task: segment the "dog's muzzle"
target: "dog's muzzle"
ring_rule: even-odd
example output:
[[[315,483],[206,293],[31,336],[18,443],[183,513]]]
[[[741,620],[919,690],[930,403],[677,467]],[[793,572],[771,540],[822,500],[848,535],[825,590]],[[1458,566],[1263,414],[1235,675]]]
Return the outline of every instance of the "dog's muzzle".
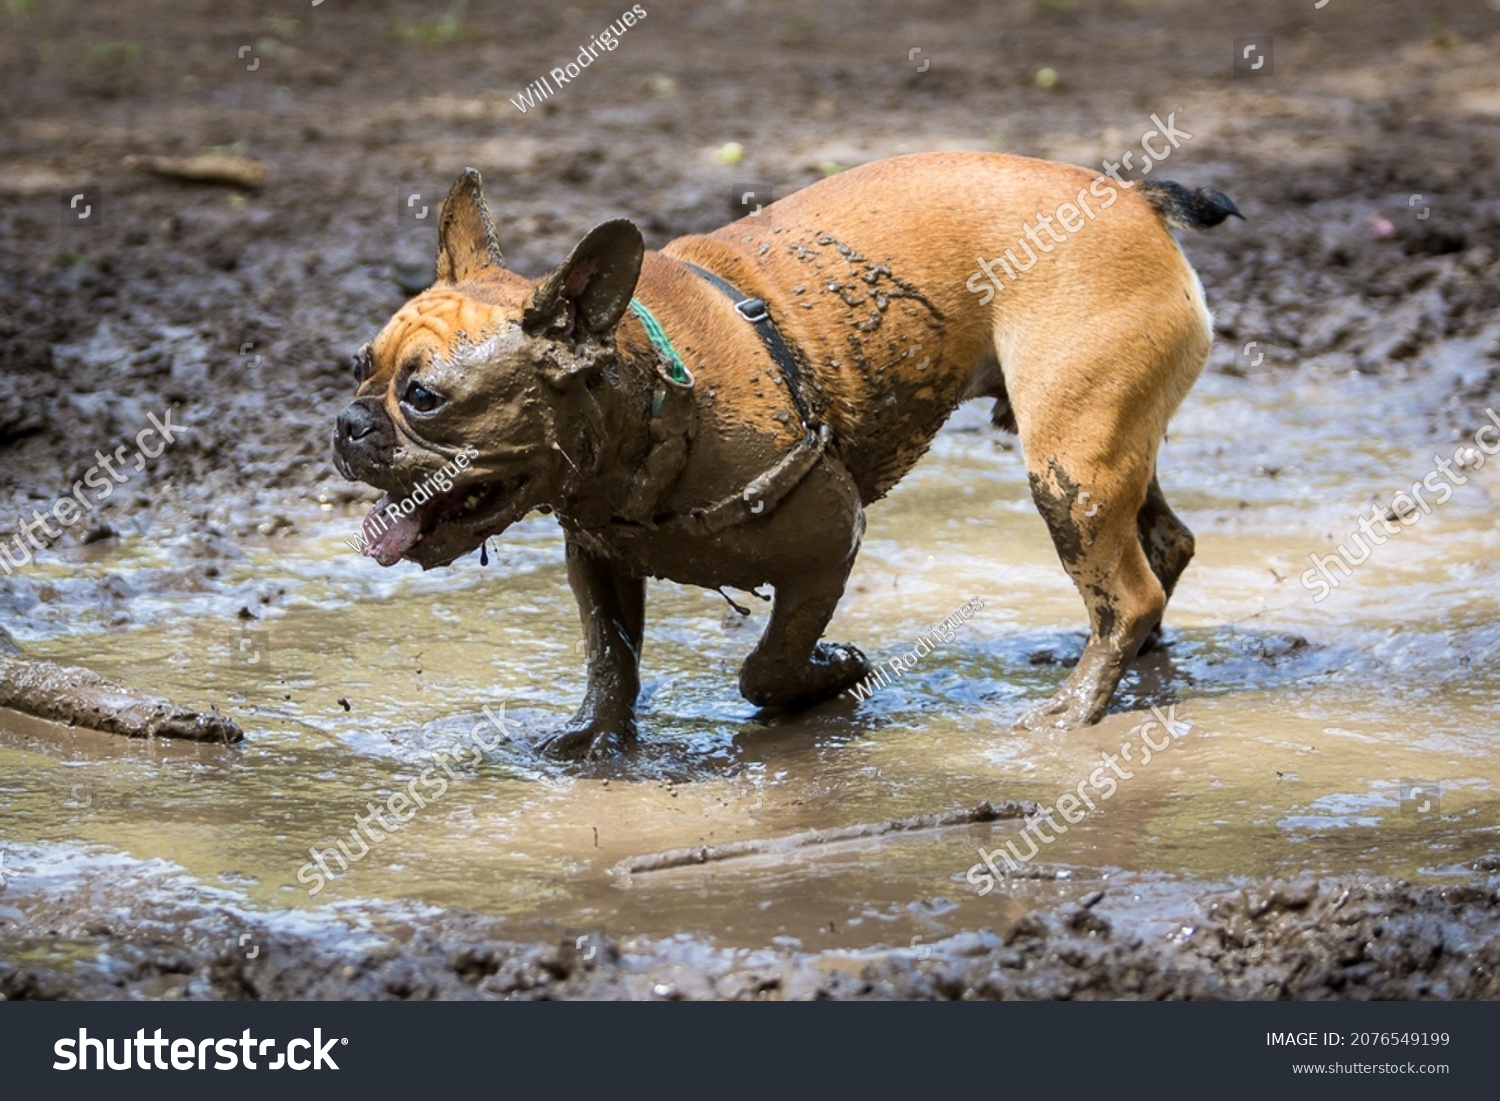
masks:
[[[336,444],[341,447],[345,447],[374,433],[379,429],[383,418],[368,406],[370,399],[358,399],[341,412],[336,421]]]
[[[344,477],[356,480],[365,480],[364,475],[387,462],[394,437],[388,417],[374,398],[361,398],[351,403],[337,416],[333,436],[333,456],[335,466]]]

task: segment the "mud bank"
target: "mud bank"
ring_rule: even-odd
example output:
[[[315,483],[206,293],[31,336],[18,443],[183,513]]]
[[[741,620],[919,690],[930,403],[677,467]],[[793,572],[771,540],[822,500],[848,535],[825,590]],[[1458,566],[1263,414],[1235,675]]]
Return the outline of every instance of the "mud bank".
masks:
[[[358,949],[228,923],[216,913],[183,920],[58,918],[59,931],[17,939],[0,966],[0,996],[9,999],[397,1000],[476,999],[874,1000],[1493,999],[1500,993],[1500,884],[1492,874],[1461,886],[1430,890],[1401,882],[1279,881],[1206,896],[1167,933],[1145,917],[1128,891],[1095,890],[1073,903],[1028,913],[1007,930],[982,929],[912,948],[812,954],[781,948],[728,950],[686,939],[581,937],[558,944],[518,944],[497,938],[494,921],[458,912],[425,916],[419,927],[385,937],[353,932]]]

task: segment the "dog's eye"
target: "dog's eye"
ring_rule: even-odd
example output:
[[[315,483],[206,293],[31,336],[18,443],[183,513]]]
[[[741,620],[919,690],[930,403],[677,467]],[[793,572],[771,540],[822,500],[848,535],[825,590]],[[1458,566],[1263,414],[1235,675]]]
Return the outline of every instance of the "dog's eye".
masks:
[[[433,412],[441,403],[442,399],[436,394],[413,380],[407,387],[403,401],[419,413]]]

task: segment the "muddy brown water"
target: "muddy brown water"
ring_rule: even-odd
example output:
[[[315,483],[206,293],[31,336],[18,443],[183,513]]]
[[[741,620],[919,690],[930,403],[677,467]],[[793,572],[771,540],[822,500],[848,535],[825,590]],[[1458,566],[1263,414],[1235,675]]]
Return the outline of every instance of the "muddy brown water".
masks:
[[[222,594],[152,593],[129,629],[113,629],[82,595],[91,579],[146,576],[167,552],[145,539],[38,568],[54,583],[58,630],[26,641],[32,652],[195,701],[216,700],[248,733],[242,747],[183,747],[46,731],[0,715],[8,913],[22,913],[68,877],[140,880],[185,905],[232,908],[270,926],[337,936],[435,906],[496,915],[517,940],[592,930],[856,953],[1013,921],[1032,906],[1079,896],[1105,883],[1135,888],[1162,933],[1203,889],[1274,876],[1400,877],[1441,884],[1470,875],[1461,865],[1494,851],[1500,769],[1500,540],[1495,462],[1377,550],[1323,601],[1299,582],[1311,552],[1329,553],[1376,500],[1386,502],[1467,441],[1433,445],[1404,379],[1325,377],[1308,372],[1205,378],[1188,400],[1162,453],[1162,482],[1200,544],[1169,612],[1168,646],[1136,663],[1113,713],[1093,730],[1044,736],[1010,729],[1024,705],[1054,688],[1082,647],[1082,611],[1030,502],[1018,454],[975,404],[962,409],[912,476],[871,512],[868,538],[831,634],[887,660],[976,595],[985,608],[909,671],[862,703],[842,698],[791,720],[763,721],[734,691],[737,666],[765,618],[758,600],[746,622],[718,595],[657,582],[650,589],[641,749],[630,760],[595,766],[554,764],[526,744],[568,716],[584,685],[556,524],[534,516],[496,543],[486,568],[473,555],[447,571],[383,570],[348,549],[359,516],[332,504],[302,519],[303,539],[263,540],[232,570],[285,591],[242,630]],[[614,865],[639,854],[877,821],[1007,798],[1052,804],[1139,733],[1153,705],[1192,728],[1118,783],[1118,791],[1037,854],[1034,878],[1011,879],[981,896],[966,872],[1015,829],[1004,823],[836,845],[626,877]],[[434,753],[468,737],[477,724],[494,748],[452,766],[459,779],[310,898],[309,847],[326,848],[433,763]],[[514,739],[499,742],[482,714],[501,710]]]

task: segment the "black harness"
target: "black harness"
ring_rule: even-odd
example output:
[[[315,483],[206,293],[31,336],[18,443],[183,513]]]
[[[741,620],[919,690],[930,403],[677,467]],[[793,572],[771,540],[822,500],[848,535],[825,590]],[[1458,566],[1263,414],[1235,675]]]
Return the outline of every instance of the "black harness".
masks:
[[[683,262],[732,300],[736,314],[754,326],[780,374],[803,426],[804,437],[773,465],[734,494],[709,505],[662,519],[653,518],[657,503],[686,460],[687,444],[697,430],[693,377],[672,348],[669,339],[644,305],[632,300],[660,357],[658,369],[665,381],[659,385],[652,405],[652,436],[655,444],[635,481],[628,502],[619,514],[631,523],[645,523],[658,530],[678,530],[702,538],[769,514],[826,458],[833,441],[831,428],[811,413],[801,363],[772,322],[765,300],[745,296],[727,281],[699,266]],[[835,475],[855,493],[847,472],[834,461]]]
[[[806,430],[816,432],[820,422],[811,415],[804,391],[803,374],[798,360],[773,323],[764,300],[745,296],[723,278],[699,266],[683,261],[689,267],[733,300],[735,311],[746,321],[754,325],[768,353],[782,375],[791,399]]]

